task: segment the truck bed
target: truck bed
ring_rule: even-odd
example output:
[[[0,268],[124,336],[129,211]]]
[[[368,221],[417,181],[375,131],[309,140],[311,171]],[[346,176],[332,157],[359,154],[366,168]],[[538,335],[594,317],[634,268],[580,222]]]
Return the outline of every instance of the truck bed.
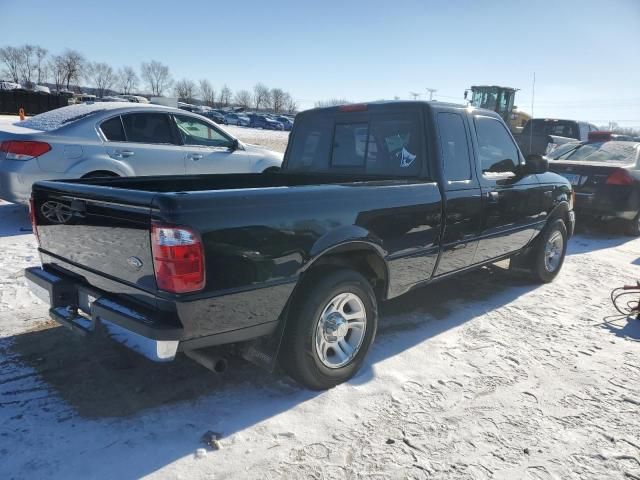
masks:
[[[406,181],[397,177],[388,177],[372,175],[360,176],[349,174],[327,174],[317,173],[311,174],[297,173],[265,172],[267,173],[198,175],[188,176],[160,176],[105,178],[70,180],[65,180],[65,183],[77,185],[90,185],[145,192],[162,193],[180,193],[255,188],[288,187],[361,182],[392,181],[399,183],[406,183]],[[58,188],[60,182],[42,182],[38,185],[52,188]],[[415,183],[415,178],[410,180]]]
[[[144,177],[95,179],[66,182],[49,181],[36,183],[33,190],[33,206],[36,217],[42,262],[45,270],[70,278],[103,296],[164,313],[163,323],[184,326],[183,341],[268,325],[274,325],[301,274],[323,251],[340,243],[357,241],[368,244],[377,255],[388,258],[396,295],[431,276],[437,258],[442,209],[441,195],[437,183],[424,179],[387,178],[370,176],[274,173],[270,174],[240,174],[185,177]],[[160,290],[157,286],[150,238],[152,224],[186,226],[196,230],[204,245],[206,284],[202,291],[177,295]],[[43,219],[43,207],[62,204],[69,216],[64,222]],[[411,276],[403,273],[408,263],[414,266]]]

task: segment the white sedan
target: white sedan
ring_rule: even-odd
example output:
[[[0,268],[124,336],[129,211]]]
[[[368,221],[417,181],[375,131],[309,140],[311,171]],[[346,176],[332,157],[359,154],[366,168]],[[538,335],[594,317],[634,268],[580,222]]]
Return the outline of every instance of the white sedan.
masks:
[[[30,197],[32,184],[38,180],[115,176],[183,175],[225,173],[257,173],[280,168],[283,154],[242,143],[213,122],[199,115],[169,107],[131,103],[105,102],[74,105],[53,110],[28,119],[0,125],[0,198],[17,203],[27,203]]]

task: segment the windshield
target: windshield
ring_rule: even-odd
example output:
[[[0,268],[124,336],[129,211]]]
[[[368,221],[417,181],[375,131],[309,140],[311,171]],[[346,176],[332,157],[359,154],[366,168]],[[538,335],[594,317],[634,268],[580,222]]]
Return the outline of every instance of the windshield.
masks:
[[[579,144],[567,144],[559,148],[550,155],[550,159],[559,160],[599,162],[634,163],[637,157],[640,144],[636,143],[617,141],[610,141],[608,142],[603,142]]]

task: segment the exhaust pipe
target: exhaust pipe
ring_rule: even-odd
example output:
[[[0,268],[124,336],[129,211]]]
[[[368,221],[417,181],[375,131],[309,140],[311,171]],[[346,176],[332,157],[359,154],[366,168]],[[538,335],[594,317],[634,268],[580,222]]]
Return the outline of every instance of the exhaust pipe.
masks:
[[[227,359],[221,356],[209,353],[203,350],[185,350],[183,353],[197,363],[211,371],[218,374],[224,373],[226,371],[228,364]]]

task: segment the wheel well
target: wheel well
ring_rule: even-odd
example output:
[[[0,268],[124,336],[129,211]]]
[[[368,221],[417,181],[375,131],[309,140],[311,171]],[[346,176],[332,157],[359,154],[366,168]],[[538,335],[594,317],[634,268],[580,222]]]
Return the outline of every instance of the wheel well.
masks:
[[[280,171],[281,170],[280,167],[277,167],[273,166],[265,169],[262,173],[275,173]]]
[[[570,212],[569,207],[567,203],[563,202],[558,205],[551,213],[549,216],[548,223],[558,218],[563,220],[567,228],[569,227],[570,217]]]
[[[323,271],[340,268],[347,268],[356,271],[365,277],[371,285],[378,300],[382,300],[386,299],[388,280],[388,275],[386,265],[383,259],[372,249],[355,248],[355,249],[346,248],[339,251],[333,251],[324,255],[319,258],[304,272],[300,282],[301,287],[312,278]]]
[[[86,174],[81,177],[84,178],[90,178],[109,177],[117,177],[121,176],[116,173],[111,171],[101,170],[96,170],[98,171],[93,171]]]

